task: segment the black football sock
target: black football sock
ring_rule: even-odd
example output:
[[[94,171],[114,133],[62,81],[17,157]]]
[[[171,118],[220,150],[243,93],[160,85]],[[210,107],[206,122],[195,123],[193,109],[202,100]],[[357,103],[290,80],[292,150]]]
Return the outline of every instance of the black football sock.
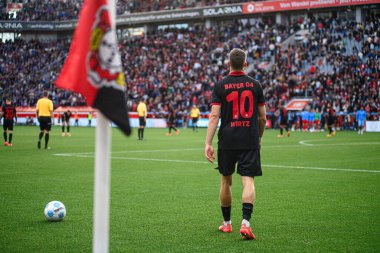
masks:
[[[141,131],[141,139],[144,139],[144,128],[142,128]]]
[[[169,135],[171,132],[171,127],[169,127]]]
[[[230,221],[231,219],[231,206],[227,207],[225,207],[221,206],[222,213],[223,215],[224,221]]]
[[[65,129],[64,131],[64,126],[62,126],[62,133],[64,133]]]
[[[253,204],[251,203],[243,203],[243,207],[242,209],[243,215],[243,219],[247,220],[248,221],[250,220],[253,209]]]
[[[138,131],[138,139],[141,139],[141,128],[139,128]]]
[[[332,132],[332,127],[329,127],[329,134],[333,133]]]
[[[287,133],[288,131],[289,133],[289,128],[288,127],[285,128]]]
[[[39,137],[39,142],[40,142],[42,138],[44,133],[42,132],[40,132]]]
[[[12,139],[13,135],[11,132],[9,135],[9,143],[12,143]]]
[[[67,126],[67,131],[69,134],[70,130],[70,126]]]
[[[4,141],[7,142],[7,134],[8,133],[4,132],[3,131]]]
[[[45,136],[45,149],[47,149],[49,140],[49,133],[46,133]]]
[[[283,128],[280,128],[280,135],[283,135]]]

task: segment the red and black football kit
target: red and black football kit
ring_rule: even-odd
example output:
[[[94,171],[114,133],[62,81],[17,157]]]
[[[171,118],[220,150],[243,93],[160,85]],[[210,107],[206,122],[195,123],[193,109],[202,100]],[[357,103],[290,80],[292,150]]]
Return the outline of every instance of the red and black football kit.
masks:
[[[70,112],[64,112],[62,117],[62,121],[65,122],[70,122],[70,117],[71,119],[72,113]]]
[[[16,108],[12,105],[4,105],[2,109],[3,113],[3,120],[4,118],[3,127],[4,131],[8,130],[12,131],[13,129],[14,122],[14,118],[18,118],[16,116]]]
[[[282,126],[286,126],[287,128],[288,123],[288,119],[287,110],[285,109],[281,109],[280,112],[280,125]]]
[[[218,134],[218,164],[220,173],[226,176],[233,174],[235,170],[235,164],[238,163],[238,167],[237,172],[243,176],[258,176],[262,175],[261,169],[259,139],[259,124],[258,105],[265,105],[265,101],[262,88],[258,81],[248,76],[243,72],[230,72],[230,74],[215,85],[212,95],[211,105],[221,105],[221,123]]]

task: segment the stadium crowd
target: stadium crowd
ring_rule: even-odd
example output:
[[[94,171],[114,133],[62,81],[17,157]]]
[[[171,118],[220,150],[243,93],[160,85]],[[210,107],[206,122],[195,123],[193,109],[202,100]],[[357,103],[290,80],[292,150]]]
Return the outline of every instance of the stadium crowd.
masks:
[[[18,1],[12,0],[11,3],[22,3],[23,5],[22,9],[15,15],[14,12],[7,13],[5,7],[0,14],[0,20],[40,21],[60,21],[76,19],[78,18],[81,7],[84,0],[18,0]],[[191,8],[197,7],[212,6],[236,3],[248,2],[248,0],[219,0],[215,1],[207,0],[182,0],[184,1],[176,0],[116,0],[117,7],[116,12],[119,15],[143,12]]]
[[[276,122],[276,116],[280,107],[294,97],[307,97],[312,99],[310,109],[324,112],[327,106],[334,108],[336,112],[347,114],[353,113],[362,105],[371,117],[378,117],[380,108],[379,97],[379,70],[380,56],[379,17],[370,16],[364,24],[336,19],[320,18],[298,19],[290,26],[279,26],[268,21],[264,23],[259,18],[210,29],[198,28],[159,30],[147,34],[143,37],[139,36],[125,38],[120,41],[120,46],[127,83],[131,109],[135,112],[138,101],[143,97],[147,99],[149,111],[158,117],[167,112],[167,103],[173,103],[179,116],[187,114],[192,104],[197,104],[202,112],[210,111],[209,103],[213,85],[229,72],[226,66],[227,53],[234,47],[244,48],[248,54],[248,61],[251,65],[249,74],[261,82],[266,96],[268,114],[272,116],[273,126]],[[69,42],[62,40],[55,42],[28,41],[17,40],[0,44],[0,92],[12,97],[15,104],[23,106],[33,106],[43,90],[50,89],[55,105],[85,105],[85,99],[80,95],[56,89],[54,83],[68,51]],[[281,43],[300,28],[309,31],[301,40],[286,47]],[[267,69],[261,68],[259,63],[264,59],[268,59]]]

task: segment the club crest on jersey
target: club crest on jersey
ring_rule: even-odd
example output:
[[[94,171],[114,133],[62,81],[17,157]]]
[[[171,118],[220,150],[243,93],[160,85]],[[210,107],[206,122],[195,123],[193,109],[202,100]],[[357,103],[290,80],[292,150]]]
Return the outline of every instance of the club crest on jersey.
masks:
[[[126,86],[124,73],[122,71],[121,57],[118,50],[117,39],[116,34],[112,26],[108,7],[105,5],[98,9],[95,22],[94,22],[91,34],[90,46],[90,50],[87,56],[88,80],[95,88],[110,87],[121,90],[125,90],[125,86]]]

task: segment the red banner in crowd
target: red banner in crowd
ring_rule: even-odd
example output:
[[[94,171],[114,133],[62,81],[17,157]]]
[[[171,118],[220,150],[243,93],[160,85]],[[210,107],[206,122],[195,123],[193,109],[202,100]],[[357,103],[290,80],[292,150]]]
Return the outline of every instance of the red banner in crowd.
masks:
[[[311,99],[293,99],[285,106],[286,110],[291,110],[300,111],[302,110],[310,103]]]
[[[281,1],[273,1],[255,2],[247,3],[243,4],[243,13],[246,14],[259,13],[270,12],[289,11],[293,10],[314,9],[321,8],[336,7],[356,5],[376,4],[380,4],[380,0],[292,0],[290,1],[285,0]]]

